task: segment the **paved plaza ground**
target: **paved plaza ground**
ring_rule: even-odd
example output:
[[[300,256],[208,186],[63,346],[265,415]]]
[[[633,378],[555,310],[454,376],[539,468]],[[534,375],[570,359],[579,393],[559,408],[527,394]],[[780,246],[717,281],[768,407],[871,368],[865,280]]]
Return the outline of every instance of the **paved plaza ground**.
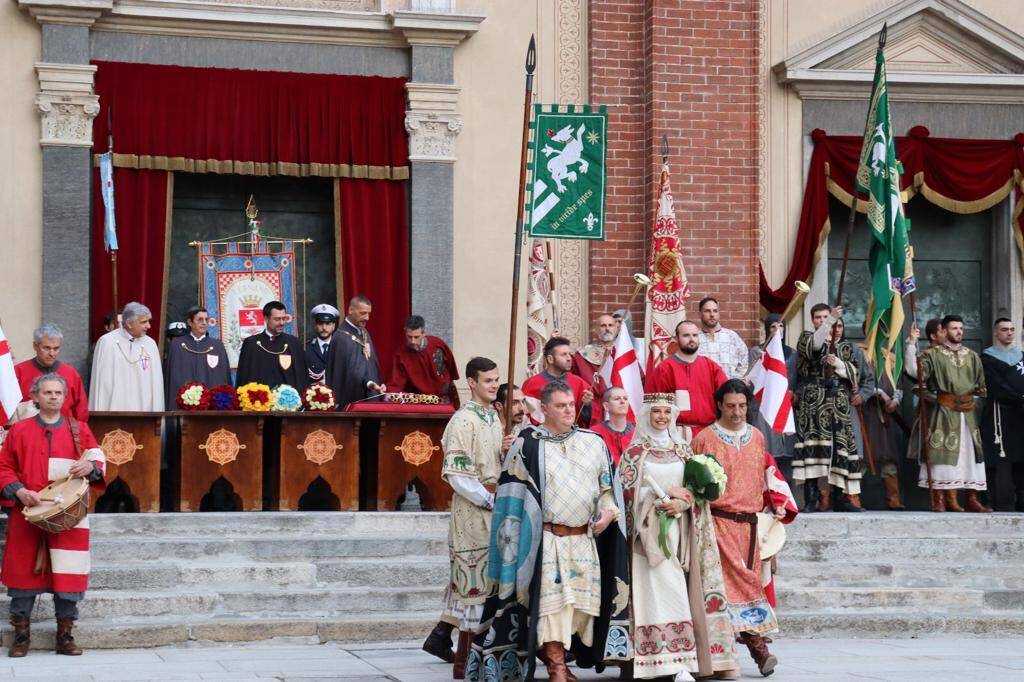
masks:
[[[449,667],[417,649],[411,641],[362,648],[337,644],[299,644],[292,642],[275,642],[241,646],[217,645],[124,650],[93,650],[80,658],[60,657],[46,651],[33,651],[25,660],[0,659],[0,679],[73,682],[127,680],[314,680],[428,682],[451,680]],[[1024,639],[931,638],[871,640],[835,639],[796,639],[776,641],[772,648],[781,662],[771,682],[849,682],[869,680],[908,682],[944,682],[948,680],[972,679],[999,682],[1024,680]],[[743,658],[744,680],[762,679],[748,658]],[[615,671],[599,675],[582,672],[580,680],[617,679]]]

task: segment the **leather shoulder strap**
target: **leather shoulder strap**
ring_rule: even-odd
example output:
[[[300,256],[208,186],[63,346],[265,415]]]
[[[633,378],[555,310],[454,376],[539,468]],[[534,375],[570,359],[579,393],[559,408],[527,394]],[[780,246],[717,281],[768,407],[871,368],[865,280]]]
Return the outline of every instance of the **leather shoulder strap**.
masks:
[[[79,458],[82,458],[83,452],[80,441],[80,422],[73,418],[69,417],[69,425],[71,432],[76,453]]]

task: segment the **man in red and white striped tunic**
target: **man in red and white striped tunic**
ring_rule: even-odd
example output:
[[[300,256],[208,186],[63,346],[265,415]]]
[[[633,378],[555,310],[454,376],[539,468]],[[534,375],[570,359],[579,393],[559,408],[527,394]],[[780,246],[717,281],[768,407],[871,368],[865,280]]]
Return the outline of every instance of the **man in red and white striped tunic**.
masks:
[[[22,509],[40,504],[38,492],[51,482],[70,475],[87,477],[97,494],[103,489],[105,458],[87,424],[72,421],[61,413],[68,386],[61,375],[51,373],[37,377],[29,394],[39,407],[39,415],[14,424],[0,452],[0,487],[4,505],[15,506],[8,518],[6,544],[0,577],[11,598],[10,608],[15,637],[8,656],[19,657],[26,655],[29,647],[30,617],[37,595],[46,592],[53,593],[57,624],[56,653],[67,655],[79,655],[83,652],[74,642],[71,631],[78,614],[78,604],[86,591],[90,566],[88,516],[74,528],[60,533],[46,533],[25,520]],[[43,551],[41,566],[36,565],[40,547]]]

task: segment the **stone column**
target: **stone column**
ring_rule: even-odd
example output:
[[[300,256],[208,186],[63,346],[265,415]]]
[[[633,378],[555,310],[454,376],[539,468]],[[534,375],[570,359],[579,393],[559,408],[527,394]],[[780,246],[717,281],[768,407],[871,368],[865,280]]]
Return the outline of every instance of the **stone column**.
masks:
[[[89,26],[112,4],[111,0],[20,0],[19,4],[42,25],[42,56],[36,67],[40,88],[35,104],[41,117],[41,135],[43,178],[43,231],[42,320],[62,327],[65,337],[62,359],[88,374],[88,368],[84,367],[89,345],[91,214],[90,206],[92,122],[99,110],[98,97],[92,91],[96,66],[89,65]]]
[[[454,83],[454,54],[456,46],[476,29],[483,18],[449,14],[395,12],[394,27],[401,30],[411,47],[411,81],[407,84],[408,102],[405,124],[409,137],[411,172],[411,310],[426,319],[429,332],[451,343],[454,323],[454,200],[453,187],[455,155],[455,139],[464,125],[457,109],[459,89]]]

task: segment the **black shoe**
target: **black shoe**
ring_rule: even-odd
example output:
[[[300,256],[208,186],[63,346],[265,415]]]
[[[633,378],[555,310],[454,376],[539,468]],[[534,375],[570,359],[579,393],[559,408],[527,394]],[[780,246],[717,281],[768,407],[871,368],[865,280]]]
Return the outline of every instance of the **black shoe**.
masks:
[[[423,644],[422,649],[428,653],[448,663],[453,663],[455,659],[455,653],[452,649],[452,641],[451,637],[454,627],[447,623],[439,622],[425,640]]]

